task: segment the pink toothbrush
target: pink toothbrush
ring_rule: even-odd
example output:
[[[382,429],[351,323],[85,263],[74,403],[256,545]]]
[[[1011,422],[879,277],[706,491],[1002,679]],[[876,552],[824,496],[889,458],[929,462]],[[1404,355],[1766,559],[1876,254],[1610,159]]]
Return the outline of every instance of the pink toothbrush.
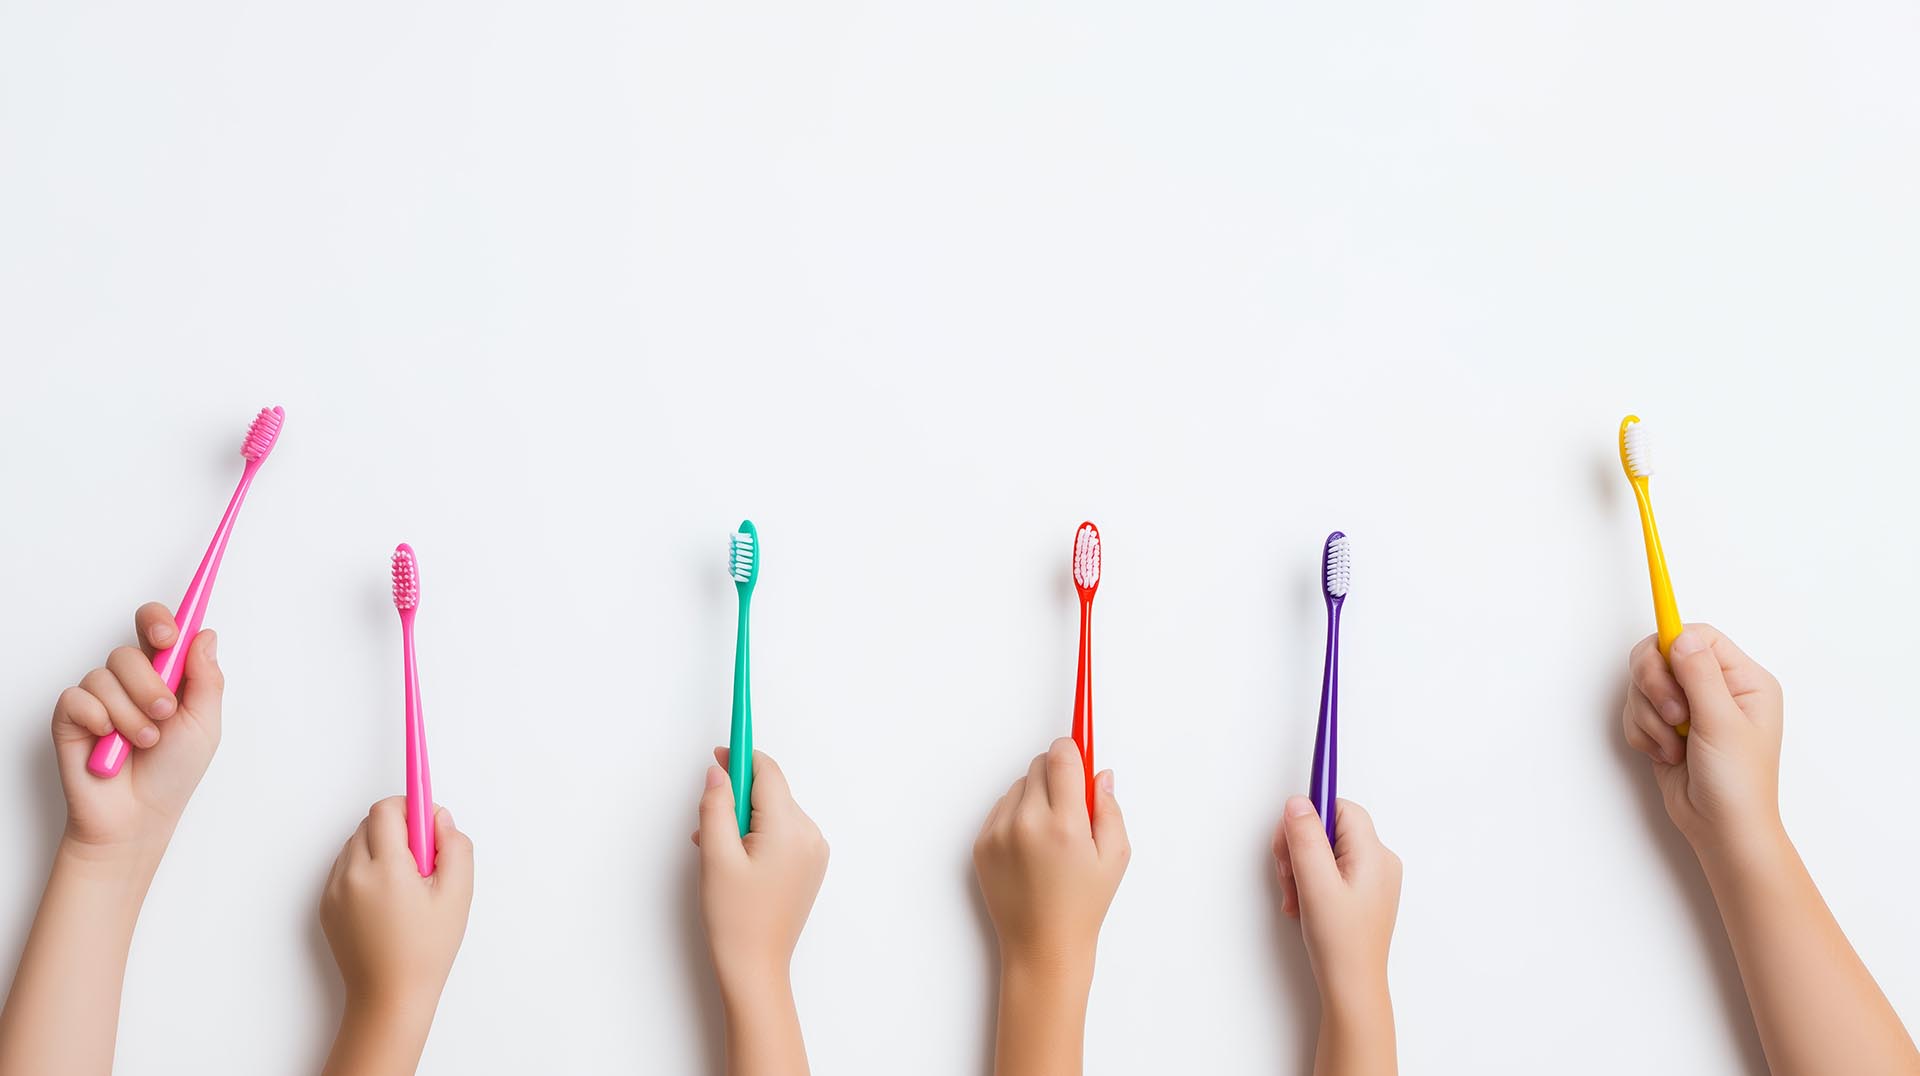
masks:
[[[178,691],[189,647],[200,629],[222,557],[242,503],[258,470],[275,444],[285,416],[282,407],[262,408],[250,426],[241,451],[246,461],[241,478],[208,549],[174,616],[179,633],[176,644],[153,655],[152,666],[162,677],[170,693]],[[98,740],[88,762],[89,771],[100,778],[112,778],[120,772],[130,754],[130,744],[116,731]]]
[[[415,552],[409,544],[401,543],[392,555],[392,593],[402,623],[405,677],[406,727],[406,748],[405,752],[408,843],[420,875],[426,877],[433,875],[436,855],[431,785],[423,718],[420,702],[414,638],[414,623],[420,596],[419,576]]]

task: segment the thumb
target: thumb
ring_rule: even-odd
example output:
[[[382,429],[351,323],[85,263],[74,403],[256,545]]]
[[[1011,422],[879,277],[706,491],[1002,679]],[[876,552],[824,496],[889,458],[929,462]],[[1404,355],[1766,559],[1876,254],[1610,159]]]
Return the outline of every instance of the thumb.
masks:
[[[1114,771],[1108,770],[1096,775],[1094,812],[1091,824],[1093,839],[1100,858],[1105,861],[1118,863],[1123,870],[1130,856],[1130,843],[1126,833],[1123,816],[1114,794]]]
[[[734,799],[727,771],[716,765],[706,768],[705,787],[699,803],[699,849],[703,859],[713,856],[744,855],[744,846],[739,834]]]
[[[1690,625],[1670,644],[1669,664],[1675,678],[1686,695],[1690,719],[1695,726],[1703,726],[1710,736],[1716,726],[1739,713],[1738,705],[1732,696],[1719,658],[1715,651],[1713,634],[1710,630]]]
[[[220,728],[224,687],[224,675],[217,661],[217,634],[211,630],[202,630],[194,638],[189,647],[183,671],[183,680],[179,695],[181,705],[209,727],[216,736]]]
[[[1306,915],[1310,906],[1342,880],[1324,825],[1309,799],[1302,796],[1292,796],[1285,803],[1283,822],[1286,832],[1288,854],[1298,891],[1302,915]]]
[[[435,863],[433,880],[436,890],[453,893],[470,900],[474,877],[474,847],[470,838],[456,828],[450,810],[439,806],[434,815],[435,839]]]

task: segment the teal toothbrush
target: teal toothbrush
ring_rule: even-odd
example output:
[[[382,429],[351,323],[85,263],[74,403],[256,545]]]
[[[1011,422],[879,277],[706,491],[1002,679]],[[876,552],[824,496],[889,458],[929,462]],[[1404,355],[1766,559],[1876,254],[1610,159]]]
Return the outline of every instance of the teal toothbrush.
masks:
[[[749,610],[758,569],[757,531],[751,520],[744,520],[730,538],[729,568],[739,597],[731,727],[729,745],[729,769],[740,835],[744,837],[749,832],[753,744],[749,678]]]

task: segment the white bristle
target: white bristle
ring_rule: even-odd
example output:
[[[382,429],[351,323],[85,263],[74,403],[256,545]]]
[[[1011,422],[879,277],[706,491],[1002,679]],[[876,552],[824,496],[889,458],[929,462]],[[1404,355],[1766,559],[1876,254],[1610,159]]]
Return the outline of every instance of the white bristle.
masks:
[[[1344,535],[1329,542],[1326,549],[1326,576],[1325,585],[1326,593],[1332,597],[1342,598],[1348,594],[1351,577],[1351,540]]]
[[[732,577],[737,583],[746,583],[752,578],[754,559],[754,535],[746,532],[733,532],[730,537],[729,571]]]
[[[1073,577],[1076,585],[1083,588],[1097,585],[1100,577],[1101,562],[1100,539],[1098,532],[1092,526],[1083,526],[1076,535],[1073,558]]]
[[[1631,474],[1636,477],[1649,477],[1653,474],[1649,436],[1644,423],[1636,421],[1627,425],[1624,436],[1625,443],[1626,463]]]

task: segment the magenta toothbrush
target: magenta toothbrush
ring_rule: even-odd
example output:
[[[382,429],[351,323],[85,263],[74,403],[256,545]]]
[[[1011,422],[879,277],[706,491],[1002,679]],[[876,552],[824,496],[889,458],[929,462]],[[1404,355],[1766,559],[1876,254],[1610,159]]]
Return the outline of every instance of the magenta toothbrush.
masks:
[[[1323,551],[1323,595],[1327,606],[1328,624],[1322,688],[1309,797],[1324,824],[1330,845],[1335,841],[1335,815],[1337,800],[1339,633],[1340,612],[1350,584],[1350,540],[1341,532],[1335,531],[1327,538]]]
[[[414,623],[420,596],[419,575],[414,551],[410,545],[402,542],[392,555],[392,581],[393,599],[402,624],[405,685],[406,748],[405,752],[408,843],[420,875],[426,877],[433,875],[436,855],[433,821],[433,801],[423,718],[421,709],[414,637]]]
[[[241,506],[257,472],[275,444],[285,416],[282,407],[263,408],[251,423],[242,447],[245,463],[242,475],[208,549],[174,616],[179,633],[175,645],[154,654],[151,664],[162,677],[169,692],[178,693],[187,652],[202,625],[220,563]],[[111,778],[120,772],[131,752],[129,743],[116,731],[97,741],[88,761],[88,770],[98,777]]]

